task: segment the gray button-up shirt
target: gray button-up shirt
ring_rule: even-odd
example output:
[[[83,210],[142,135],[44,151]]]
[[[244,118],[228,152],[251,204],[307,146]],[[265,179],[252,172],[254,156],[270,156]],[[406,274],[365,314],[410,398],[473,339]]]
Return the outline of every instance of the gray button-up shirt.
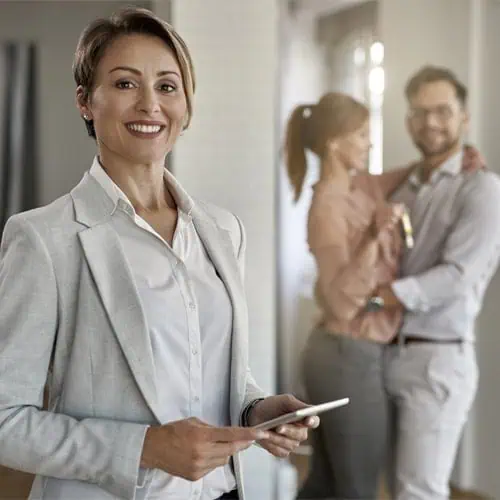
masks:
[[[401,277],[392,284],[393,291],[407,309],[400,334],[440,339],[462,339],[473,342],[475,320],[481,308],[485,290],[496,269],[500,253],[500,179],[494,172],[483,170],[473,173],[461,172],[462,152],[451,158],[432,174],[428,182],[422,185],[417,173],[413,173],[392,197],[392,201],[405,203],[409,209],[415,240],[414,248],[406,251],[402,261]]]

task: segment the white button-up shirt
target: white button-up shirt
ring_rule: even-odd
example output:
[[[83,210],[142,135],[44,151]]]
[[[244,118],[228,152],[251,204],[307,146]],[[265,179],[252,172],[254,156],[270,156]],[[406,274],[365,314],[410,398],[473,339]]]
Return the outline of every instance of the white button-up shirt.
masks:
[[[195,229],[190,216],[192,201],[171,190],[178,207],[178,219],[171,247],[142,217],[138,216],[127,197],[106,173],[96,158],[89,172],[104,189],[115,205],[111,223],[118,235],[135,282],[147,322],[153,352],[162,423],[194,417],[214,426],[226,426],[230,423],[229,410],[230,358],[232,322],[232,306],[224,285],[217,273]],[[193,482],[156,470],[147,495],[147,500],[188,499],[212,500],[235,488],[236,484],[230,464],[216,469],[199,481]],[[168,176],[164,177],[168,188]]]

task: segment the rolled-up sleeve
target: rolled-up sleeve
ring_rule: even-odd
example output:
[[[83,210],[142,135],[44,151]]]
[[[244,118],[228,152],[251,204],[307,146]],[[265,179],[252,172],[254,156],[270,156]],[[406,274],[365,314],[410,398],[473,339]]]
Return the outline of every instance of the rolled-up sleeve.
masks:
[[[500,182],[498,177],[489,171],[477,176],[461,194],[463,199],[459,208],[457,218],[445,242],[440,262],[430,269],[417,275],[405,277],[392,283],[392,290],[407,310],[414,312],[427,312],[442,305],[471,287],[478,286],[485,286],[490,279],[496,267],[500,253]]]

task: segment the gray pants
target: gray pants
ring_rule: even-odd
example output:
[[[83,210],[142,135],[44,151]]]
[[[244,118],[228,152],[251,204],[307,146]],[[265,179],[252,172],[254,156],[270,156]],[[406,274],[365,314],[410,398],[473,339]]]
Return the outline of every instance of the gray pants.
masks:
[[[388,394],[391,400],[392,434],[392,464],[389,468],[389,485],[395,500],[444,500],[449,498],[449,481],[460,437],[476,392],[478,376],[474,346],[470,344],[450,344],[417,343],[404,346],[388,346],[386,356],[386,380]]]
[[[312,433],[313,455],[310,474],[297,498],[304,499],[344,499],[373,500],[377,498],[378,484],[389,454],[388,480],[393,500],[445,500],[449,498],[449,481],[460,437],[477,389],[478,375],[474,346],[470,344],[415,343],[404,346],[385,346],[370,342],[317,331],[311,335],[305,350],[303,360],[304,381],[310,402],[314,404],[348,396],[352,399],[350,405],[321,415],[321,426]]]
[[[356,340],[343,336],[338,336],[320,330],[313,332],[307,343],[303,358],[303,371],[305,387],[310,403],[316,404],[348,396],[351,400],[348,406],[322,414],[320,427],[312,433],[313,454],[310,473],[298,497],[302,499],[355,499],[372,500],[377,498],[378,485],[385,463],[388,438],[388,405],[383,373],[384,346],[370,341]]]

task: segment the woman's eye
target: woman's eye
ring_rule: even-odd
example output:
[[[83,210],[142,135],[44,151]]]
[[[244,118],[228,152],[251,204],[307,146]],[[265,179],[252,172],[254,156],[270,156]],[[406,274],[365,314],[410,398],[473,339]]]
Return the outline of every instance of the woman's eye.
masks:
[[[168,93],[172,92],[176,90],[176,87],[171,84],[165,83],[160,85],[160,90],[163,92]]]
[[[132,82],[128,81],[120,81],[116,83],[116,87],[120,89],[128,89],[133,88],[133,86]]]

